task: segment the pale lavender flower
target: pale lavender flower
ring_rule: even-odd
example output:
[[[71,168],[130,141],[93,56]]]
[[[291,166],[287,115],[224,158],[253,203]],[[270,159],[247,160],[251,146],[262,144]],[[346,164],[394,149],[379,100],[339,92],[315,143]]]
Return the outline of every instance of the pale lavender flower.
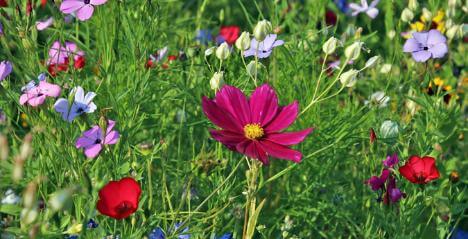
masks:
[[[376,7],[380,0],[376,0],[372,1],[370,5],[367,2],[367,0],[361,0],[361,4],[360,5],[355,3],[350,3],[348,7],[352,9],[352,16],[356,16],[361,13],[366,13],[369,17],[373,19],[376,18],[379,13],[379,11]]]
[[[254,56],[257,55],[259,59],[260,58],[266,58],[270,56],[274,47],[280,46],[284,44],[284,40],[276,40],[277,36],[276,34],[270,34],[266,36],[266,37],[263,42],[258,43],[258,41],[254,38],[252,38],[250,48],[244,52],[244,57]]]
[[[74,96],[74,101],[70,103],[67,99],[61,98],[54,104],[54,108],[57,112],[61,113],[63,119],[69,122],[71,122],[77,117],[85,113],[91,113],[95,111],[97,107],[92,101],[96,94],[93,92],[89,92],[85,95],[82,87],[79,86],[72,89],[70,93],[71,96]]]
[[[49,17],[49,18],[43,21],[36,21],[36,27],[38,31],[41,31],[46,29],[51,26],[54,22],[54,21],[53,17]]]
[[[1,62],[0,63],[0,82],[4,80],[12,71],[12,64],[8,61],[3,61]]]
[[[443,58],[448,51],[448,47],[446,43],[446,38],[442,35],[440,31],[434,29],[427,32],[416,32],[412,33],[413,38],[408,39],[405,43],[403,47],[403,51],[412,54],[413,59],[417,62],[424,62],[431,58]]]

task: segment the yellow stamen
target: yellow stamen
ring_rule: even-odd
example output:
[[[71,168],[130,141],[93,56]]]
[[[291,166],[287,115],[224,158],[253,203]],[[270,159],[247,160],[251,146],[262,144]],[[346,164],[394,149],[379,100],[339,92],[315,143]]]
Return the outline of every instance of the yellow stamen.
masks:
[[[246,124],[244,127],[244,133],[245,137],[251,140],[256,140],[264,136],[264,131],[262,127],[257,123],[253,123],[255,124]]]

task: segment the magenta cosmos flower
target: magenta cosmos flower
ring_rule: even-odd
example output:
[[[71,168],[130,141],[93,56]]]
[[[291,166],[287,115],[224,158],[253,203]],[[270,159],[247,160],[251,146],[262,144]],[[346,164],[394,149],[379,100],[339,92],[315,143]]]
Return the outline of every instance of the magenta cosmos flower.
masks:
[[[226,85],[218,92],[213,100],[203,97],[202,102],[203,111],[208,118],[217,126],[221,128],[220,130],[210,130],[212,137],[223,144],[228,148],[246,155],[246,156],[260,160],[264,165],[269,163],[269,156],[282,159],[291,160],[297,163],[301,161],[302,155],[299,151],[293,150],[289,146],[300,143],[314,129],[310,128],[297,132],[281,132],[293,123],[297,116],[298,110],[298,105],[297,101],[289,105],[283,107],[278,105],[278,99],[274,90],[269,85],[265,84],[256,89],[249,99],[237,88],[232,86]]]
[[[433,29],[428,32],[415,32],[412,34],[413,38],[408,39],[405,43],[403,47],[403,51],[412,54],[413,59],[417,62],[425,62],[431,58],[443,58],[448,51],[448,47],[446,42],[446,38],[437,30]]]
[[[115,121],[109,120],[108,119],[106,132],[104,136],[104,131],[101,127],[97,125],[93,126],[90,130],[85,131],[82,136],[76,142],[76,148],[84,148],[85,155],[89,158],[95,158],[99,154],[102,149],[104,145],[116,144],[119,138],[119,133],[113,129],[115,125]]]
[[[85,21],[89,19],[93,14],[94,10],[94,6],[101,5],[107,2],[107,0],[64,0],[61,5],[60,7],[60,11],[66,14],[76,13],[76,17],[81,21]]]
[[[40,105],[44,103],[46,97],[58,97],[60,94],[61,90],[59,86],[57,85],[48,83],[44,80],[45,81],[41,81],[36,85],[30,85],[28,89],[26,89],[20,97],[19,101],[21,105],[23,105],[27,103],[32,106],[35,107]]]

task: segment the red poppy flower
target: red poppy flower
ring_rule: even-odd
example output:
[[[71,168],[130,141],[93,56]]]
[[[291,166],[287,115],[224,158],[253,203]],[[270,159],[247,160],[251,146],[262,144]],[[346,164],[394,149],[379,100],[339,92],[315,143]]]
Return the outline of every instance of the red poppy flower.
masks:
[[[223,144],[228,148],[259,160],[265,164],[269,163],[268,158],[269,156],[293,161],[297,163],[301,161],[302,156],[301,152],[291,149],[290,146],[302,142],[305,138],[312,130],[311,128],[296,132],[281,132],[295,121],[298,113],[298,105],[297,101],[289,105],[283,107],[278,105],[278,99],[276,93],[267,83],[255,89],[249,100],[242,91],[235,87],[226,85],[217,93],[214,100],[203,97],[202,101],[202,105],[204,113],[214,124],[223,129],[210,131],[212,137]]]
[[[0,7],[7,7],[8,6],[7,1],[8,0],[0,0]]]
[[[411,182],[417,184],[425,184],[433,180],[437,179],[440,175],[435,163],[435,159],[429,156],[425,156],[421,158],[417,156],[411,156],[404,166],[400,167],[399,171],[401,175]]]
[[[373,144],[376,140],[377,139],[376,134],[373,128],[370,128],[369,138],[370,140],[370,144]]]
[[[41,6],[44,8],[46,6],[47,2],[47,0],[41,0]]]
[[[122,219],[126,218],[132,214],[137,210],[141,191],[140,185],[133,178],[127,177],[117,181],[111,181],[102,188],[99,192],[99,199],[97,203],[97,209],[101,214],[117,219]]]
[[[236,26],[223,26],[220,28],[219,35],[230,45],[234,44],[239,36],[240,31],[240,27]]]

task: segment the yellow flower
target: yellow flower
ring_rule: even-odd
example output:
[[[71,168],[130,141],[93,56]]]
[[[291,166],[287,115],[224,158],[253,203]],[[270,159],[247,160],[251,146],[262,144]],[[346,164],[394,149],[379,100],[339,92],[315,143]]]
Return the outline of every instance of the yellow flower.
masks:
[[[445,22],[444,20],[445,12],[441,10],[439,10],[435,16],[429,21],[422,15],[421,14],[420,20],[410,24],[410,26],[411,30],[409,34],[405,34],[403,37],[406,39],[411,38],[412,32],[419,32],[431,29],[436,29],[443,33],[446,29],[445,28]]]

